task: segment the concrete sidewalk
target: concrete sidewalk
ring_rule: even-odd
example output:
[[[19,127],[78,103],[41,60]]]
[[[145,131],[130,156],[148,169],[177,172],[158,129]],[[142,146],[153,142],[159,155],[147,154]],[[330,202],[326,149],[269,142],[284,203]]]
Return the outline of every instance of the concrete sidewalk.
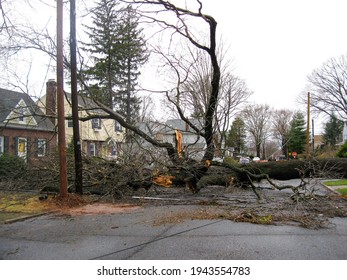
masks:
[[[82,260],[95,259],[178,259],[264,259],[268,260],[287,259],[319,259],[323,260],[334,259],[347,260],[347,218],[332,218],[330,228],[316,230],[287,225],[261,225],[246,223],[237,223],[227,220],[186,220],[173,223],[161,223],[156,226],[156,219],[166,212],[174,215],[183,211],[199,210],[199,206],[180,205],[141,207],[127,212],[93,216],[68,216],[46,215],[10,224],[0,225],[0,259],[27,260],[35,260],[78,259]]]

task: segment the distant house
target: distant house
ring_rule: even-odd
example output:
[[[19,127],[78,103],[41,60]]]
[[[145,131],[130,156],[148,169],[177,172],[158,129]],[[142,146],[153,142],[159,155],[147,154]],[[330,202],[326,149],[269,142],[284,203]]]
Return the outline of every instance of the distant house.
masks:
[[[345,121],[344,124],[343,133],[342,138],[342,142],[341,144],[345,143],[347,140],[347,121]]]
[[[100,117],[105,114],[91,99],[79,96],[78,97],[79,118],[90,118],[90,119],[79,123],[82,152],[89,157],[97,156],[109,159],[116,159],[121,154],[122,148],[122,144],[125,138],[125,132],[121,125],[116,121],[112,119],[105,119]],[[52,80],[47,81],[46,95],[40,99],[40,107],[45,108],[46,114],[53,117],[50,119],[55,123],[56,117],[56,108],[57,104],[56,91],[56,82]],[[65,92],[65,101],[64,105],[66,122],[65,124],[66,132],[66,144],[72,144],[73,138],[73,126],[71,100],[71,94]]]
[[[41,159],[46,158],[52,151],[56,145],[56,136],[55,127],[49,119],[44,116],[44,114],[31,98],[29,95],[23,93],[0,88],[0,154],[16,155],[31,163],[37,162]]]
[[[324,147],[324,139],[323,135],[314,135],[313,142],[313,149],[315,150],[321,148],[323,145]]]
[[[162,131],[163,142],[167,142],[171,143],[175,145],[176,143],[176,131],[180,132],[182,136],[182,145],[183,151],[185,156],[191,158],[198,160],[202,159],[204,152],[206,148],[206,143],[204,138],[200,136],[184,121],[180,119],[169,119],[166,123]],[[200,130],[203,126],[198,119],[191,119],[190,121]]]
[[[135,134],[131,137],[129,137],[128,141],[123,145],[123,149],[130,158],[138,160],[142,162],[144,167],[149,166],[157,162],[160,162],[166,159],[167,154],[164,148],[159,148],[154,146],[143,138]],[[157,122],[151,121],[147,121],[143,122],[139,122],[134,125],[148,136],[153,139],[159,142],[163,142],[163,138],[161,132],[163,128],[163,124]]]
[[[202,159],[206,146],[205,139],[197,134],[194,130],[181,119],[169,119],[164,124],[156,122],[141,122],[136,124],[137,128],[138,128],[152,138],[159,142],[166,143],[170,143],[177,148],[177,131],[182,137],[182,149],[183,151],[182,156],[193,159],[200,160]],[[139,158],[140,156],[147,165],[154,161],[163,160],[167,155],[166,151],[162,148],[154,147],[152,144],[141,138],[135,138],[135,140],[128,144],[130,153],[136,153]],[[198,120],[194,119],[189,120],[198,128],[202,127]]]

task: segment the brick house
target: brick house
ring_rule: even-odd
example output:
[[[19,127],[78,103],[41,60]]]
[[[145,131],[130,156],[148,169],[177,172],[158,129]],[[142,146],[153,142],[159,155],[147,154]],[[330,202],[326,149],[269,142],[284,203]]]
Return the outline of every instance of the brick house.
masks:
[[[96,156],[108,159],[116,159],[121,155],[122,149],[122,144],[125,138],[125,130],[120,126],[118,122],[112,119],[108,119],[100,118],[100,116],[105,115],[104,111],[100,110],[96,104],[91,99],[79,96],[78,97],[79,118],[84,118],[88,117],[92,119],[85,121],[80,121],[79,125],[82,153],[88,156]],[[51,118],[52,122],[55,122],[56,118],[57,99],[56,96],[56,82],[53,80],[49,80],[46,85],[46,95],[39,100],[39,106],[45,111],[47,116]],[[73,140],[73,129],[71,99],[71,93],[65,93],[65,97],[64,108],[66,121],[65,122],[65,127],[66,141],[67,145],[71,145]]]
[[[45,117],[43,113],[34,101],[27,94],[0,88],[0,154],[16,155],[22,158],[29,163],[36,163],[43,159],[48,157],[56,145],[56,134],[55,127],[51,121]]]

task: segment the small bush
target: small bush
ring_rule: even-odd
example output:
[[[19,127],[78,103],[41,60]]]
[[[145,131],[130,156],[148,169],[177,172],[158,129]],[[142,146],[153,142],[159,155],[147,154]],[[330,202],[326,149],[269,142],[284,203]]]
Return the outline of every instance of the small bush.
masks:
[[[226,163],[230,165],[237,165],[238,163],[239,162],[235,159],[231,157],[225,157],[224,159],[224,163]]]
[[[340,148],[336,155],[337,157],[342,158],[347,158],[347,140]]]
[[[23,159],[17,156],[7,155],[2,154],[0,157],[0,179],[14,179],[22,176],[27,169],[27,165]]]

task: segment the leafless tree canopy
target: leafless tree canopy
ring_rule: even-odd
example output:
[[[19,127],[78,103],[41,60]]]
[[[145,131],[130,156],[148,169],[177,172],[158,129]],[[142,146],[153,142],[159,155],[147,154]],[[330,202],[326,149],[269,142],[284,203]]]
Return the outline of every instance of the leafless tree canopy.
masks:
[[[199,119],[204,117],[209,105],[209,99],[211,90],[212,68],[207,54],[200,50],[195,51],[187,47],[189,51],[185,61],[181,59],[176,62],[183,71],[182,65],[187,62],[182,76],[186,77],[182,83],[180,99],[176,99],[176,103],[178,104],[194,117]],[[217,105],[214,118],[214,132],[221,136],[215,144],[219,146],[223,142],[223,138],[230,125],[230,120],[241,108],[241,107],[252,93],[247,87],[246,83],[241,79],[232,74],[230,62],[226,60],[226,54],[220,44],[218,51],[218,59],[221,69],[220,91],[218,97]]]
[[[282,109],[280,110],[276,110],[273,112],[272,119],[273,129],[273,133],[276,139],[280,141],[282,151],[284,155],[288,154],[287,144],[289,140],[288,135],[289,135],[290,125],[291,120],[293,115],[293,111],[286,109]]]
[[[261,154],[261,148],[264,143],[266,138],[269,136],[271,120],[271,111],[269,106],[265,104],[266,105],[260,105],[256,104],[254,105],[248,105],[242,112],[242,118],[245,122],[246,130],[250,133],[253,138],[256,149],[256,154],[259,158]]]
[[[171,34],[171,38],[177,38],[176,35],[186,40],[197,49],[207,54],[212,68],[211,75],[211,89],[209,93],[205,114],[203,119],[204,131],[202,131],[189,121],[189,116],[187,116],[182,108],[176,101],[183,93],[181,88],[181,84],[185,79],[178,70],[176,71],[177,85],[175,88],[175,100],[172,100],[181,119],[185,121],[191,128],[205,138],[207,147],[204,160],[213,158],[214,149],[213,138],[213,119],[217,104],[220,85],[220,69],[217,56],[216,39],[216,35],[217,21],[211,16],[202,13],[202,4],[199,0],[195,2],[194,10],[189,10],[186,8],[180,8],[169,2],[160,0],[154,1],[145,0],[145,1],[135,1],[126,1],[139,5],[150,5],[150,13],[144,10],[140,11],[143,17],[150,21],[160,25],[162,30],[170,30]],[[200,20],[200,25],[205,26],[208,31],[208,41],[205,45],[205,39],[200,37],[199,34],[194,33],[194,29],[190,25],[193,20],[195,22]],[[177,63],[170,60],[173,56],[169,54],[164,57],[169,65],[173,66],[173,69],[177,68]]]
[[[347,120],[347,56],[344,55],[339,57],[331,59],[324,63],[321,68],[314,70],[312,74],[308,78],[311,88],[312,86],[311,95],[311,106],[320,112],[323,112],[330,115],[334,112],[339,115],[342,119]]]

